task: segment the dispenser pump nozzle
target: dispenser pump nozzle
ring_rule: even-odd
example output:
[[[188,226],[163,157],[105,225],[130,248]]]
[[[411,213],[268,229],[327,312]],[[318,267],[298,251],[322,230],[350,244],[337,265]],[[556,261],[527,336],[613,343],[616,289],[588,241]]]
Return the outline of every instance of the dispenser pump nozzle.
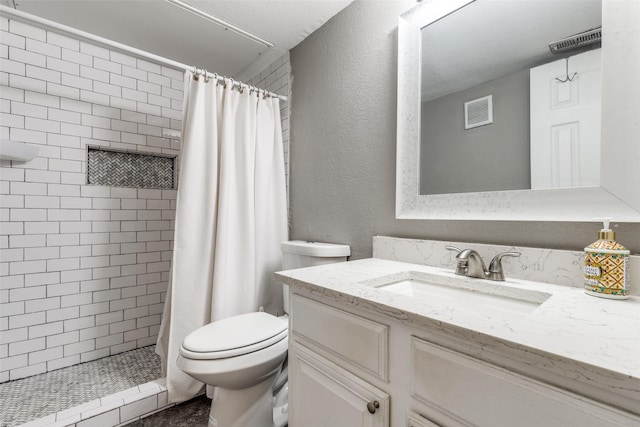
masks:
[[[612,218],[610,217],[603,217],[601,218],[594,218],[595,220],[599,220],[603,222],[603,228],[600,230],[599,235],[599,239],[602,240],[611,240],[611,241],[615,239],[615,233],[614,231],[610,229],[610,222]]]

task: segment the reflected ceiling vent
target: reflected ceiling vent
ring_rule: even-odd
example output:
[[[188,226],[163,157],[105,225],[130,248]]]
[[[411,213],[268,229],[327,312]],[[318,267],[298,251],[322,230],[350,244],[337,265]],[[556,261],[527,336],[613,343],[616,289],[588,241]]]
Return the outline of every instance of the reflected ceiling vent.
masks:
[[[485,97],[476,99],[471,101],[465,102],[464,106],[465,120],[465,129],[469,129],[490,124],[493,123],[493,116],[492,95],[490,95]]]
[[[549,47],[552,53],[556,54],[579,48],[601,42],[602,36],[602,31],[601,26],[572,36],[549,44]]]

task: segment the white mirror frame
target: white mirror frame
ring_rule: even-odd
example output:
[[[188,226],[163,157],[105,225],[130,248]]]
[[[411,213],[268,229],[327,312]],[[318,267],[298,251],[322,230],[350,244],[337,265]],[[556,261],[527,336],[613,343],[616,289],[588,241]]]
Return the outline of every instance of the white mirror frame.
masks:
[[[640,134],[637,116],[640,112],[640,101],[631,96],[624,96],[619,87],[611,87],[614,83],[607,83],[606,76],[615,74],[615,79],[625,79],[629,95],[640,87],[634,74],[640,72],[640,66],[630,53],[616,47],[616,41],[607,44],[607,37],[619,37],[624,46],[624,38],[637,37],[640,32],[633,23],[638,11],[633,9],[629,22],[616,23],[617,31],[607,32],[606,13],[603,13],[603,106],[601,187],[543,190],[524,190],[432,195],[419,195],[421,79],[421,29],[476,0],[426,0],[399,18],[398,37],[397,157],[396,162],[396,218],[403,219],[482,220],[507,221],[591,221],[597,217],[611,217],[617,222],[640,222],[640,144],[637,138]],[[633,46],[626,45],[625,49],[640,50],[640,42],[633,41]],[[616,63],[605,68],[605,59]]]

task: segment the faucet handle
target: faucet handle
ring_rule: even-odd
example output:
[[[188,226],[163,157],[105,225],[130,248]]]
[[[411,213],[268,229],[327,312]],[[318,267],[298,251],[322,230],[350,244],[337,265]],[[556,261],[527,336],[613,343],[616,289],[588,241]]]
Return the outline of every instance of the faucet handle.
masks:
[[[468,269],[468,262],[465,260],[461,260],[457,258],[457,254],[458,255],[463,252],[462,250],[454,246],[449,245],[444,248],[450,251],[456,252],[456,258],[457,264],[455,272],[456,275],[459,275],[466,276]]]
[[[501,281],[505,281],[504,273],[502,265],[502,258],[507,257],[520,257],[522,253],[518,252],[504,252],[496,255],[491,261],[488,270],[487,278],[490,280]]]
[[[444,247],[446,248],[445,249],[456,252],[458,255],[461,251],[462,253],[462,250],[454,246],[448,245]]]

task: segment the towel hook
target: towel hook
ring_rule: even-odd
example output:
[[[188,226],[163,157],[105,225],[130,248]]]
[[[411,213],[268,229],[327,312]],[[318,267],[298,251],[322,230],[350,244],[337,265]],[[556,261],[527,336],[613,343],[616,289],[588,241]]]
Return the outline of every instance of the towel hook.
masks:
[[[566,62],[566,78],[563,80],[557,77],[556,76],[556,80],[562,83],[565,83],[569,81],[573,81],[577,74],[577,72],[574,72],[572,76],[570,78],[569,75],[568,66],[569,58],[565,58]]]

